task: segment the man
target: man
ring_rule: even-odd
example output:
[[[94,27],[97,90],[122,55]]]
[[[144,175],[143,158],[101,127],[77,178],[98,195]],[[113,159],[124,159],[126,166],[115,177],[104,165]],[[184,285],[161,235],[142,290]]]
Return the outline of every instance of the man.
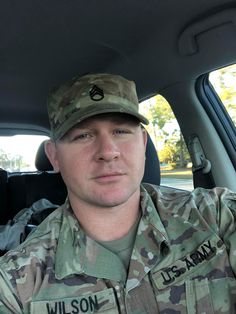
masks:
[[[146,184],[140,185],[144,170],[145,150],[147,136],[142,124],[149,123],[138,111],[138,102],[134,83],[119,76],[104,74],[95,74],[75,79],[54,91],[49,99],[48,108],[51,127],[51,140],[47,142],[45,149],[55,171],[60,171],[68,190],[68,198],[65,203],[48,217],[43,222],[18,249],[6,254],[0,261],[0,313],[55,313],[59,314],[80,313],[129,313],[133,314],[174,313],[236,313],[236,235],[235,231],[236,205],[236,195],[226,189],[217,188],[212,190],[197,189],[191,193],[172,189],[166,189]]]

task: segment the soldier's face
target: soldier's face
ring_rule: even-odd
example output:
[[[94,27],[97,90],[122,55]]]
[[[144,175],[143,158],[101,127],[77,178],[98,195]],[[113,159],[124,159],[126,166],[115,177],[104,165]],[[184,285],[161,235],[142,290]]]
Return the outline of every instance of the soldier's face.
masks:
[[[68,132],[64,138],[55,144],[50,141],[46,147],[46,152],[56,171],[60,171],[68,189],[68,194],[70,201],[74,204],[79,204],[84,203],[99,207],[111,207],[123,204],[132,197],[139,195],[139,187],[143,176],[145,160],[145,152],[147,137],[146,133],[134,119],[129,119],[127,115],[108,115],[99,115],[81,122],[77,127]]]

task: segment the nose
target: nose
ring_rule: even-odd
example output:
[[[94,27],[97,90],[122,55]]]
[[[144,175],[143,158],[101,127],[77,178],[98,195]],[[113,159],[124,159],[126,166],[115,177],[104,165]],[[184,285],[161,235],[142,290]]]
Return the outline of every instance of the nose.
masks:
[[[120,151],[116,143],[115,144],[115,139],[111,136],[113,135],[105,135],[103,134],[98,140],[97,138],[97,143],[96,160],[99,161],[104,161],[108,162],[113,161],[119,158],[120,156]]]

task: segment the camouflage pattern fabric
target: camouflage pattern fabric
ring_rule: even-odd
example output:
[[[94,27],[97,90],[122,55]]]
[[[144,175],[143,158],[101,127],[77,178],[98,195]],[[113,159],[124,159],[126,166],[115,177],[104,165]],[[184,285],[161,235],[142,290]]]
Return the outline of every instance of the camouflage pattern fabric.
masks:
[[[166,313],[170,314],[189,313],[204,313],[211,314],[236,313],[236,281],[235,277],[236,267],[236,194],[226,189],[218,188],[211,190],[198,189],[189,192],[157,187],[145,184],[141,189],[141,207],[142,213],[131,258],[128,274],[118,257],[84,234],[73,214],[68,202],[51,214],[23,244],[0,259],[0,313],[44,313],[51,314],[100,313],[113,314],[117,313],[142,314]]]
[[[139,107],[138,96],[137,98],[135,83],[124,78],[118,75],[106,74],[90,74],[82,77],[75,77],[70,81],[59,87],[52,90],[48,99],[48,112],[51,129],[51,135],[52,139],[57,140],[61,138],[71,128],[83,120],[95,115],[105,113],[124,113],[129,114],[135,117],[145,124],[148,124],[148,120],[138,112]]]

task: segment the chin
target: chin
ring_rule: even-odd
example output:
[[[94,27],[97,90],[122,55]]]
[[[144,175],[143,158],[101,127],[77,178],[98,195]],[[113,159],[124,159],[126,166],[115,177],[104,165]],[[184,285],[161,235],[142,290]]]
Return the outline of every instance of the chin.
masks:
[[[100,201],[107,207],[113,207],[118,206],[124,204],[130,200],[130,198],[135,194],[133,193],[127,193],[123,194],[125,193],[123,192],[128,190],[124,188],[122,189],[122,193],[118,193],[113,191],[109,192],[109,193],[108,197],[104,197],[104,193],[103,195],[101,195]]]

